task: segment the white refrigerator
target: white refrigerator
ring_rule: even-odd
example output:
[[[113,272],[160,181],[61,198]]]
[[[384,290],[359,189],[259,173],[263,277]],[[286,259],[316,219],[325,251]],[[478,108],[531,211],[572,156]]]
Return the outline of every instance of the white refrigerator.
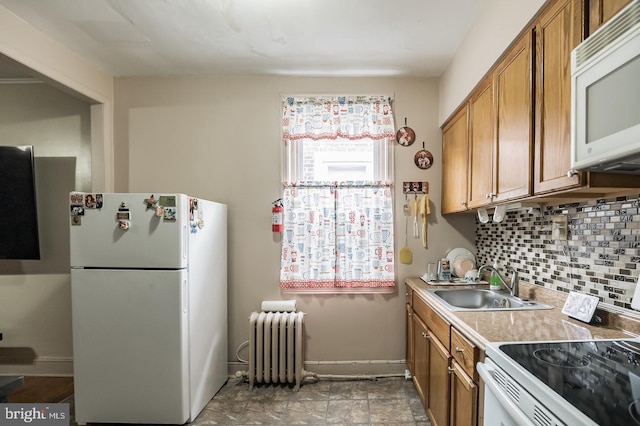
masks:
[[[193,420],[227,380],[227,209],[224,204],[198,199],[182,194],[84,193],[72,192],[69,196],[75,418],[78,423],[127,423],[182,424]]]

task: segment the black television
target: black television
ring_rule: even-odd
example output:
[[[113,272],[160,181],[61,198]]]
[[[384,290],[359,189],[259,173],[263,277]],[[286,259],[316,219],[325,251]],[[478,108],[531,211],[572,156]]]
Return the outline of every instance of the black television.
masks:
[[[38,227],[33,146],[0,146],[0,259],[14,259],[18,260],[33,259],[40,259],[40,248]]]

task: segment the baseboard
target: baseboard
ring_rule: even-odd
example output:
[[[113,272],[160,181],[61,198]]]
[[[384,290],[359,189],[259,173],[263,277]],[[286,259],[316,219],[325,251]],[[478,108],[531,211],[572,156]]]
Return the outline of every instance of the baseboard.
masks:
[[[37,357],[33,359],[24,359],[0,358],[0,375],[13,375],[36,376],[73,376],[73,357]]]
[[[304,366],[305,370],[321,375],[370,375],[374,376],[395,375],[403,375],[406,368],[406,360],[354,360],[352,361],[305,361]]]
[[[305,361],[304,367],[306,371],[322,375],[369,375],[376,376],[395,375],[404,376],[406,365],[406,360],[350,360],[348,361]],[[73,357],[37,357],[34,359],[24,360],[0,358],[0,375],[52,376],[73,376]],[[237,371],[248,371],[248,364],[240,362],[228,362],[228,374],[233,377]]]
[[[304,369],[309,372],[321,375],[343,375],[347,376],[360,375],[382,376],[393,375],[404,376],[406,368],[406,360],[351,360],[347,361],[305,361],[304,365]],[[248,364],[239,362],[228,362],[228,371],[230,376],[234,376],[237,371],[248,371]]]

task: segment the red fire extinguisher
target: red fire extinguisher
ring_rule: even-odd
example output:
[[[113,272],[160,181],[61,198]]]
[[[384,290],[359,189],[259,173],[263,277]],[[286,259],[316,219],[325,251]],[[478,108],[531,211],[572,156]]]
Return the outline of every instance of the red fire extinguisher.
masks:
[[[272,211],[272,232],[277,233],[283,233],[283,212],[282,199],[278,199],[271,204],[273,204]]]

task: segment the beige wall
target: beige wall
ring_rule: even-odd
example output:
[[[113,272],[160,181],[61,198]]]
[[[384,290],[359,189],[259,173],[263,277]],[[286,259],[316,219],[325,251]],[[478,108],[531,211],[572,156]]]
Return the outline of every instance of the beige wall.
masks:
[[[4,332],[4,339],[0,343],[0,374],[41,374],[72,375],[71,308],[69,270],[68,223],[68,192],[76,183],[86,188],[90,184],[97,190],[113,189],[112,137],[113,79],[68,49],[49,39],[0,6],[0,52],[31,69],[32,74],[65,93],[60,93],[50,88],[32,86],[20,89],[30,93],[15,94],[15,88],[5,86],[0,97],[3,119],[0,131],[3,137],[12,139],[1,143],[30,143],[36,146],[37,177],[38,199],[40,223],[41,261],[1,261],[0,266],[0,307],[1,317],[0,332]],[[80,160],[84,168],[78,176],[74,170],[80,151],[90,144],[91,163]],[[11,124],[9,114],[23,108]],[[21,101],[20,105],[7,106],[8,100]],[[31,101],[40,102],[31,106],[26,105]]]
[[[91,190],[90,107],[84,102],[45,83],[30,84],[0,84],[0,145],[34,145],[40,252],[40,260],[0,260],[0,309],[2,319],[0,331],[4,334],[0,346],[0,373],[28,373],[71,374],[72,360],[71,307],[69,272],[69,222],[68,193],[73,190]]]
[[[454,111],[480,80],[545,2],[545,0],[487,0],[486,4],[474,24],[458,49],[453,59],[441,77],[439,85],[440,94],[438,123],[442,124]]]
[[[229,306],[230,360],[234,361],[235,348],[247,338],[246,323],[249,312],[258,308],[261,300],[281,298],[278,286],[279,243],[269,231],[271,202],[280,196],[279,101],[281,94],[342,93],[394,94],[397,123],[403,123],[405,116],[419,139],[412,147],[396,147],[396,181],[429,180],[434,211],[430,218],[430,249],[421,249],[419,241],[410,239],[415,261],[412,265],[397,264],[398,290],[394,295],[361,296],[296,296],[300,308],[308,313],[308,360],[398,360],[404,358],[404,277],[422,274],[425,262],[435,260],[455,246],[472,248],[474,224],[470,216],[444,218],[439,215],[440,183],[440,126],[538,8],[542,0],[489,0],[485,13],[468,36],[441,80],[403,79],[308,79],[258,77],[123,79],[117,80],[115,97],[119,102],[113,110],[113,79],[66,48],[50,40],[0,6],[0,52],[33,69],[35,75],[91,104],[92,182],[93,190],[181,191],[229,204]],[[0,348],[21,347],[25,356],[30,356],[29,349],[37,348],[35,367],[28,365],[0,367],[0,372],[57,374],[70,371],[70,321],[69,278],[67,274],[34,274],[20,270],[4,276],[0,286],[0,297],[13,301],[13,308],[3,311],[4,324],[22,322],[19,340],[6,339],[0,343]],[[413,156],[424,140],[437,161],[431,169],[422,172],[413,165]],[[403,246],[404,217],[396,217],[396,247]],[[402,212],[403,195],[396,193],[396,212]],[[13,291],[18,287],[22,289],[18,298]]]
[[[4,8],[0,6],[0,52],[32,70],[32,74],[52,85],[92,105],[92,152],[94,159],[92,166],[92,181],[95,190],[111,190],[113,186],[112,122],[113,100],[113,78],[100,70],[75,53],[54,41],[33,28]]]
[[[307,313],[307,361],[372,360],[404,360],[404,278],[424,274],[426,261],[439,259],[450,249],[459,246],[473,248],[474,217],[443,218],[440,214],[441,135],[438,126],[438,92],[436,79],[356,78],[209,77],[204,78],[116,78],[115,134],[117,191],[141,192],[176,191],[227,203],[229,215],[229,359],[234,362],[236,348],[248,338],[248,317],[251,311],[260,309],[260,301],[292,297],[297,300],[299,309]],[[398,126],[406,122],[415,130],[418,142],[409,147],[395,146],[395,181],[430,181],[433,213],[430,217],[428,250],[421,248],[420,240],[408,239],[415,258],[411,265],[397,264],[397,291],[390,295],[281,295],[279,288],[279,260],[281,244],[271,231],[271,202],[280,197],[280,136],[281,98],[283,94],[389,94],[394,96],[394,110]],[[396,248],[404,246],[403,194],[396,190]],[[419,170],[413,163],[414,154],[422,147],[422,140],[435,157],[435,165],[427,170]],[[329,366],[331,373],[353,372],[355,367]],[[373,370],[404,369],[404,364],[373,366]],[[323,366],[308,366],[314,372]]]

